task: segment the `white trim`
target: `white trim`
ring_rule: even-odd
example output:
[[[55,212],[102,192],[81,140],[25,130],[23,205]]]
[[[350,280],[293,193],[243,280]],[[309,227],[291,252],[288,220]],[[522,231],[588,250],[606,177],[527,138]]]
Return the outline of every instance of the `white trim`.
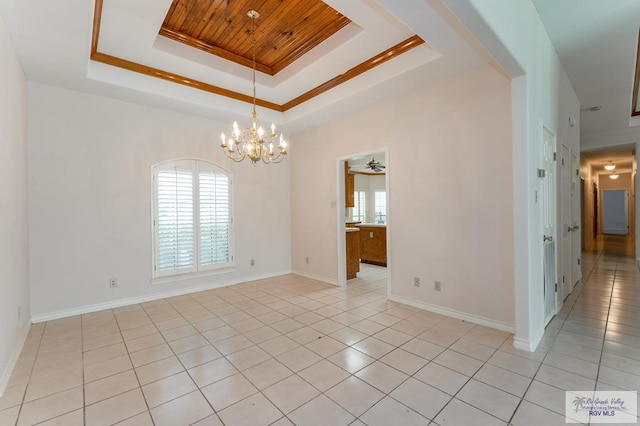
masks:
[[[241,278],[219,283],[170,291],[149,295],[123,299],[75,308],[31,316],[32,323],[38,323],[62,318],[126,306],[153,301],[161,299],[204,291],[243,283],[292,274],[290,270],[278,271],[272,273]]]
[[[388,300],[404,304],[424,310],[444,315],[484,326],[511,333],[514,333],[515,329],[514,325],[471,314],[458,311],[444,307],[397,295],[390,295]]]
[[[530,352],[534,352],[538,346],[544,335],[544,328],[541,334],[540,332],[533,341],[528,340],[514,337],[513,343],[513,347],[516,349],[525,351]]]
[[[18,341],[13,350],[6,366],[0,377],[0,398],[4,394],[14,369],[15,365],[16,365],[23,348],[30,329],[31,323],[26,322],[18,339]]]
[[[232,266],[222,268],[205,270],[204,271],[192,272],[181,274],[167,275],[149,279],[152,286],[179,282],[182,282],[199,279],[205,277],[210,277],[235,272],[236,268]]]
[[[337,280],[317,275],[302,272],[296,271],[291,271],[292,274],[322,282],[328,284],[336,286],[340,286],[340,285]]]

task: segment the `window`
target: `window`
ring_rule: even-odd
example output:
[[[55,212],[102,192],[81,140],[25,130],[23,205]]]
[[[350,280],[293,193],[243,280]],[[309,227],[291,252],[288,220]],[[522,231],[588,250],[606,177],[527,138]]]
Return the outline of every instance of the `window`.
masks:
[[[375,223],[380,224],[386,224],[386,191],[376,191],[374,194],[374,201]]]
[[[365,191],[354,191],[354,206],[352,210],[352,220],[361,222],[365,224],[365,216],[366,206]]]
[[[171,275],[204,271],[231,266],[233,258],[231,251],[231,176],[213,163],[199,160],[179,160],[161,164],[153,167],[153,217],[154,259],[153,277],[159,277]]]

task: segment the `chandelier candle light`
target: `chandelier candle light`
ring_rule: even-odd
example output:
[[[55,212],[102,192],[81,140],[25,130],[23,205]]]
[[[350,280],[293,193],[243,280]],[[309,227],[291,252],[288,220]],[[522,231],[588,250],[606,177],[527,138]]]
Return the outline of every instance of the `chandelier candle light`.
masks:
[[[286,147],[286,143],[281,133],[279,136],[279,141],[276,152],[274,152],[274,144],[278,139],[275,130],[275,124],[271,123],[271,134],[265,137],[265,133],[262,127],[257,127],[256,96],[256,65],[255,20],[260,16],[258,12],[254,10],[250,10],[247,14],[252,21],[252,64],[253,100],[252,127],[240,130],[237,123],[234,121],[232,134],[228,139],[222,132],[220,137],[222,141],[221,146],[226,156],[237,162],[241,162],[247,157],[254,166],[261,160],[266,164],[281,162],[287,154]]]

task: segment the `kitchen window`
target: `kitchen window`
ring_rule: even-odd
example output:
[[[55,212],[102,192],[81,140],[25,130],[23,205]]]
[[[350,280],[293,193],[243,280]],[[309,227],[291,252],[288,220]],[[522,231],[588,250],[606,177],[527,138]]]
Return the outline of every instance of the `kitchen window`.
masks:
[[[352,209],[352,220],[357,221],[363,223],[365,222],[366,202],[366,196],[365,191],[354,191],[354,206]]]
[[[376,224],[386,224],[386,191],[375,191],[374,196],[374,213],[375,211],[374,219]]]
[[[154,255],[153,278],[180,274],[204,272],[231,266],[233,258],[231,248],[232,235],[231,196],[232,180],[230,174],[215,164],[201,160],[175,160],[152,167],[153,191],[153,247]]]

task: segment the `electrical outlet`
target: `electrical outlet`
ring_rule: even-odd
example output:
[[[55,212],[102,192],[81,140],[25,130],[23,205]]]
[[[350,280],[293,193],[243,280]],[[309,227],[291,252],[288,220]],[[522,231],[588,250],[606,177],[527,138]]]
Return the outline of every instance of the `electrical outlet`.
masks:
[[[309,257],[306,257],[306,264],[309,264]]]
[[[116,288],[117,286],[117,278],[111,278],[109,281],[109,287],[112,288]]]
[[[437,291],[441,291],[441,281],[434,281],[434,290]]]
[[[250,264],[251,266],[255,266],[255,260],[253,259],[251,259]]]
[[[420,287],[420,278],[418,277],[414,277],[413,280],[414,287]]]

